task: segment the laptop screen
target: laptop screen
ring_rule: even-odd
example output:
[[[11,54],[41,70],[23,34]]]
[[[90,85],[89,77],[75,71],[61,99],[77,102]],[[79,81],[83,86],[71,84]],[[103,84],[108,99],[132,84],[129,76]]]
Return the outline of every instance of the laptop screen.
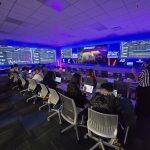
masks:
[[[29,74],[32,73],[32,70],[29,70]]]
[[[86,89],[84,90],[88,93],[92,93],[93,91],[94,86],[89,85],[85,84],[84,83],[83,90]]]
[[[61,78],[60,77],[56,77],[55,80],[56,82],[61,83]]]
[[[117,90],[113,90],[113,93],[116,98],[117,96]]]

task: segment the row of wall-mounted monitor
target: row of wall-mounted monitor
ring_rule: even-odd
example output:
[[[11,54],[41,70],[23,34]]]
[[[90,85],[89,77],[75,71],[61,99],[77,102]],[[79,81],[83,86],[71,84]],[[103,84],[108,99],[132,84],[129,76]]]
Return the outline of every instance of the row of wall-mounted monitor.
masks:
[[[133,61],[130,60],[135,59],[136,59],[136,61],[141,63],[142,61],[140,60],[150,58],[150,40],[137,40],[139,41],[135,41],[116,43],[99,45],[87,46],[71,48],[63,48],[61,49],[61,53],[62,63],[77,64],[90,64],[119,65],[132,65]],[[8,65],[16,63],[19,64],[35,64],[42,63],[40,64],[55,63],[56,61],[56,50],[54,49],[42,48],[36,48],[9,46],[0,46],[0,65]]]
[[[0,46],[0,65],[10,65],[15,63],[20,64],[39,64],[39,63],[43,64],[52,63],[56,61],[56,51],[53,49],[37,48],[20,47],[12,46]]]
[[[123,65],[128,66],[139,65],[144,61],[142,60],[150,58],[150,40],[141,40],[139,41],[121,42],[122,43],[106,44],[102,45],[88,46],[76,48],[65,48],[61,50],[62,60],[62,62],[66,63],[77,64],[95,64],[114,65]]]

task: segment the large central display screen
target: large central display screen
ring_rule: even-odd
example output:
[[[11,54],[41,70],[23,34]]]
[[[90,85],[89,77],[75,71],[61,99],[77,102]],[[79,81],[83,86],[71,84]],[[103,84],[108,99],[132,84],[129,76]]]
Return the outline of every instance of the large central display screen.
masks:
[[[56,60],[56,51],[52,49],[38,48],[19,47],[9,46],[0,46],[0,65],[7,65],[16,63],[19,64],[29,64],[46,63],[54,63]]]
[[[107,64],[107,46],[105,45],[98,45],[96,46],[80,47],[79,50],[78,59],[78,63],[87,64]]]
[[[120,55],[121,53],[121,58],[150,58],[150,40],[141,40],[139,41],[123,42],[121,44],[121,51]]]

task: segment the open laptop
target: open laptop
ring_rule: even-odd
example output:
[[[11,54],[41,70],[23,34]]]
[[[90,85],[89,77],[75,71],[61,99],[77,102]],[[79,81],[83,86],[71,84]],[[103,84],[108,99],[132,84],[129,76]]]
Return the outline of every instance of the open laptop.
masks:
[[[117,90],[113,90],[113,93],[116,98],[117,96]]]
[[[56,77],[55,80],[57,83],[61,83],[61,77]]]
[[[92,93],[94,88],[95,87],[90,85],[84,84],[83,89],[84,90],[85,88],[85,92],[88,93]]]
[[[30,69],[28,73],[31,74],[32,73],[32,69],[31,71]]]

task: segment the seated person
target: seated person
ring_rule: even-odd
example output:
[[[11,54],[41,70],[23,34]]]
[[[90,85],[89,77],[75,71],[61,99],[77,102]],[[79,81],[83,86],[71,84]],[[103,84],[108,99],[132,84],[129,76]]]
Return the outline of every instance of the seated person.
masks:
[[[89,69],[87,73],[87,77],[94,79],[93,80],[93,86],[96,87],[97,81],[96,82],[96,77],[93,71],[93,69]]]
[[[100,89],[99,92],[97,92],[91,100],[91,105],[94,110],[104,113],[111,114],[115,114],[122,115],[123,113],[121,107],[119,103],[119,101],[113,94],[113,85],[110,83],[105,83],[103,84],[102,84]]]
[[[35,75],[31,78],[33,79],[38,83],[42,81],[43,79],[43,75],[42,71],[40,67],[38,67],[37,69],[36,67]]]
[[[41,66],[44,76],[47,74],[48,70],[49,69],[47,69],[45,64],[43,64],[42,67]]]
[[[26,80],[27,78],[28,73],[28,69],[25,65],[23,68],[22,66],[22,72],[21,70],[20,74],[22,77],[22,78]]]
[[[95,94],[91,100],[91,106],[93,110],[103,113],[108,114],[114,114],[118,115],[119,119],[119,124],[120,122],[123,127],[134,125],[136,120],[133,106],[129,104],[131,104],[130,100],[120,98],[116,98],[113,94],[113,87],[112,83],[104,83],[103,85],[102,83],[100,90]],[[123,145],[120,143],[123,143],[123,139],[122,134],[123,136],[123,131],[120,125],[118,125],[118,133],[117,137],[118,139],[115,140],[114,144],[118,145],[116,146]],[[119,142],[118,141],[119,138]],[[117,142],[115,141],[117,140]]]
[[[10,71],[13,73],[18,73],[19,72],[18,65],[19,64],[14,64],[13,67],[11,67]]]
[[[52,71],[48,71],[43,80],[43,83],[50,88],[57,90],[55,89],[57,89],[57,85],[55,81],[55,73]]]
[[[19,75],[18,69],[18,65],[16,64],[13,65],[12,64],[8,74],[9,79],[8,84],[10,85],[15,83],[13,82],[17,82],[18,81],[18,73]],[[17,74],[17,76],[15,77],[14,77],[13,73]]]
[[[70,82],[67,87],[67,89],[66,96],[67,96],[73,99],[77,107],[84,108],[84,106],[89,102],[86,100],[86,96],[84,93],[83,95],[80,89],[81,77],[81,75],[76,73],[72,76],[72,77]]]

